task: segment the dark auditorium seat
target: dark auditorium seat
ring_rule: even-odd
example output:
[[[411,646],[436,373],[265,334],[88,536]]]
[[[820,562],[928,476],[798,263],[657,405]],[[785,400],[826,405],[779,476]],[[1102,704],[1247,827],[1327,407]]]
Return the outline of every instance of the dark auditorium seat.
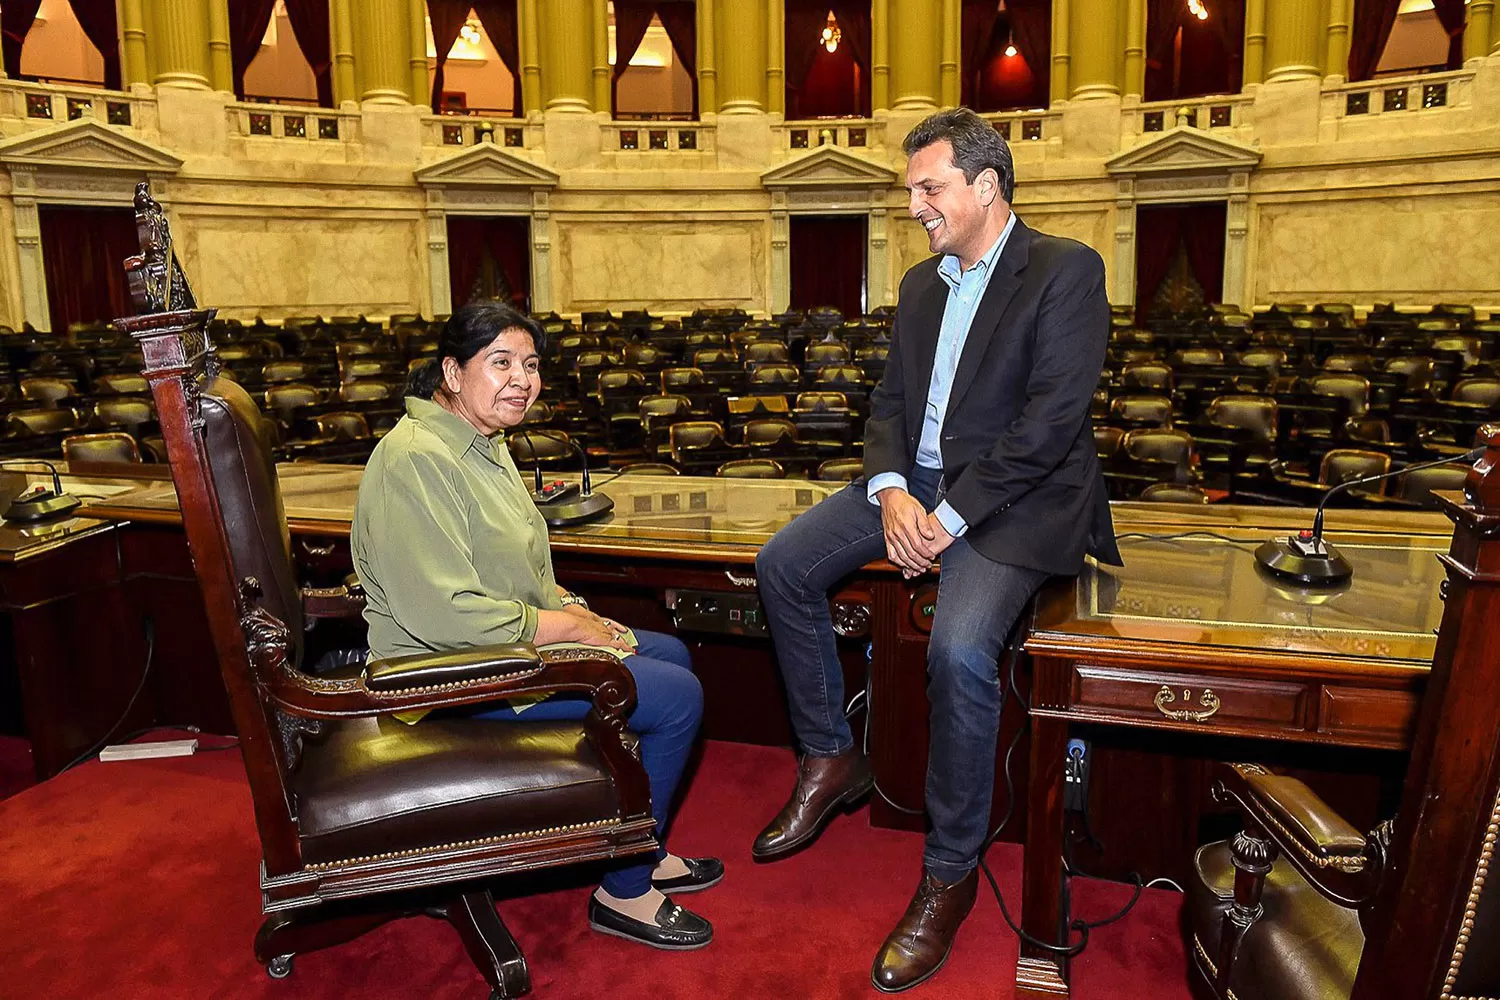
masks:
[[[64,459],[69,462],[110,463],[141,463],[142,457],[135,441],[129,434],[113,432],[70,435],[64,438],[61,445]]]
[[[716,473],[717,477],[730,478],[785,479],[785,471],[782,465],[774,459],[766,458],[747,458],[728,461],[718,466]]]
[[[1138,499],[1149,502],[1183,503],[1203,505],[1209,503],[1211,499],[1207,493],[1198,487],[1187,484],[1169,483],[1155,483],[1143,490]]]
[[[821,481],[844,482],[850,482],[863,474],[863,458],[845,457],[831,459],[824,461],[817,467],[814,478]]]

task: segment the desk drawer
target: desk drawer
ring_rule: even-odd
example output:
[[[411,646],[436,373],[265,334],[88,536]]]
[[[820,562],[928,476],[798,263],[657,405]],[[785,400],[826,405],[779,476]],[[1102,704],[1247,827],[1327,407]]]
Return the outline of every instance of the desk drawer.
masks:
[[[1072,704],[1075,714],[1174,723],[1189,726],[1303,730],[1307,689],[1301,684],[1200,674],[1140,671],[1079,664],[1074,669]]]

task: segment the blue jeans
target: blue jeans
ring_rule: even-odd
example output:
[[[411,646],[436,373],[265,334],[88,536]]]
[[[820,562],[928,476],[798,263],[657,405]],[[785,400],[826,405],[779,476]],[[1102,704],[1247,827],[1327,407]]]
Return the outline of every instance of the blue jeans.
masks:
[[[938,597],[928,651],[928,690],[931,732],[925,798],[930,825],[923,862],[936,877],[952,883],[976,868],[980,850],[987,837],[1002,698],[997,664],[1003,644],[1028,600],[1048,577],[1041,571],[993,562],[959,538],[941,555]],[[841,579],[887,554],[879,506],[868,502],[865,483],[857,481],[796,518],[763,547],[757,559],[757,579],[789,699],[793,731],[805,754],[833,756],[852,749],[855,741],[844,713],[844,690],[827,597]],[[938,501],[940,472],[916,467],[908,478],[908,490],[930,511]]]
[[[636,629],[637,652],[623,661],[635,679],[638,703],[627,720],[630,730],[638,736],[642,762],[648,775],[658,843],[665,844],[668,811],[703,716],[703,696],[700,682],[694,674],[688,648],[674,636]],[[635,898],[649,891],[652,872],[666,852],[660,848],[649,860],[613,869],[601,880],[602,889],[618,899]],[[571,720],[585,717],[592,702],[576,694],[564,693],[524,709],[518,717],[527,721]],[[515,720],[518,716],[509,705],[474,713],[475,718]]]

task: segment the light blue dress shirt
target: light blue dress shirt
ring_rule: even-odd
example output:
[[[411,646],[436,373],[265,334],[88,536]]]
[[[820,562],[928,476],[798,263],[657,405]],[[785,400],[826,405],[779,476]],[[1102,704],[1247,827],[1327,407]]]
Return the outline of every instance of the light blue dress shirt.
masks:
[[[955,375],[975,314],[988,286],[996,262],[1016,224],[1016,215],[1012,212],[1004,229],[992,247],[967,271],[962,270],[959,257],[947,254],[939,264],[938,274],[950,288],[942,319],[927,396],[923,427],[916,455],[916,464],[931,469],[942,469],[941,434]],[[960,538],[968,529],[967,523],[944,499],[933,512],[949,535]],[[878,504],[877,493],[890,487],[907,488],[906,476],[895,472],[885,472],[874,477],[868,482],[867,493],[870,502]]]

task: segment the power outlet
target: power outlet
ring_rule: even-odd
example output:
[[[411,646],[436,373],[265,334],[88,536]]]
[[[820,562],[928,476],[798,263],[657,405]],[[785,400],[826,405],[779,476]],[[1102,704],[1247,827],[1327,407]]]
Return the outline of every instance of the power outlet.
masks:
[[[1088,799],[1089,775],[1091,767],[1091,754],[1088,742],[1080,739],[1070,739],[1067,745],[1064,778],[1064,792],[1063,799],[1065,811],[1085,812]]]

